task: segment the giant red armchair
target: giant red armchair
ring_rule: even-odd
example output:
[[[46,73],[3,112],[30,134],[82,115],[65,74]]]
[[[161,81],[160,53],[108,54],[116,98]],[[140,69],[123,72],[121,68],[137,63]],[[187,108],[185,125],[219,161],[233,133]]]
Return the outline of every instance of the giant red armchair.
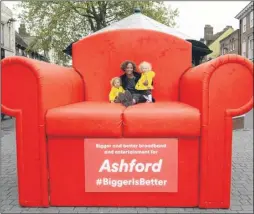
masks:
[[[137,30],[119,30],[101,33],[83,39],[73,44],[73,67],[68,68],[23,57],[9,57],[1,61],[2,71],[2,112],[16,118],[17,165],[19,202],[21,206],[31,207],[36,206],[46,207],[51,206],[143,206],[229,208],[230,202],[232,139],[232,117],[243,114],[253,108],[253,63],[238,55],[225,55],[192,68],[191,57],[191,43],[173,36],[155,31]],[[85,163],[84,140],[93,138],[122,140],[128,138],[136,142],[145,139],[178,138],[178,168],[177,175],[178,187],[176,192],[87,192],[85,186]],[[114,104],[107,102],[111,78],[122,74],[120,64],[125,60],[132,60],[138,64],[144,60],[151,62],[156,73],[153,95],[156,99],[156,103],[143,103],[126,108],[120,104]]]

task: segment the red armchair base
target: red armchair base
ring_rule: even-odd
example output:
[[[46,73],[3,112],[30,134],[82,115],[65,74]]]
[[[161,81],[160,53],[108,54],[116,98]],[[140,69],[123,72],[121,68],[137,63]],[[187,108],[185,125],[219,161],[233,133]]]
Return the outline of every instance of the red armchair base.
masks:
[[[178,141],[178,190],[176,193],[150,192],[103,192],[86,192],[85,187],[84,138],[50,138],[48,140],[48,149],[50,185],[50,206],[133,206],[156,207],[197,207],[199,190],[198,186],[199,178],[199,138],[180,138]],[[121,138],[119,138],[119,143],[121,143]]]

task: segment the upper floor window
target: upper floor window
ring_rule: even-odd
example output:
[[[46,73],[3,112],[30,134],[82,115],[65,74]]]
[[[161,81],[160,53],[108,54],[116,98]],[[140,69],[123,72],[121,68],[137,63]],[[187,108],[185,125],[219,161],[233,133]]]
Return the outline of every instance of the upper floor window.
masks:
[[[235,49],[235,41],[233,37],[230,41],[230,51],[234,51]]]
[[[253,48],[254,50],[253,45],[253,36],[250,36],[248,39],[248,57],[249,59],[253,59]]]
[[[246,32],[246,17],[244,17],[243,22],[243,29],[242,27],[243,33]]]
[[[8,34],[9,38],[9,46],[10,50],[12,48],[11,45],[12,47],[11,41],[12,43],[12,39],[10,38],[12,38],[11,27],[9,24],[8,28],[8,32],[9,36]]]
[[[4,43],[4,25],[5,24],[1,23],[1,44],[3,47]]]
[[[253,26],[253,11],[251,11],[250,16],[250,28],[254,27]]]

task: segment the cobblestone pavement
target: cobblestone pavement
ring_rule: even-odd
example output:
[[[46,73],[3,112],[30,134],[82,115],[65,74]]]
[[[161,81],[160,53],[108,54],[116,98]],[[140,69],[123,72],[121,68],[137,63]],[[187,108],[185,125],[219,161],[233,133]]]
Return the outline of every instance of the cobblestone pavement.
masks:
[[[193,208],[125,208],[91,207],[61,207],[39,208],[22,208],[18,205],[17,196],[16,167],[16,157],[15,134],[13,126],[13,120],[7,120],[2,123],[1,140],[1,164],[0,187],[0,203],[1,207],[0,209],[1,213],[110,213],[178,213],[253,213],[253,129],[249,130],[241,130],[233,132],[233,161],[232,184],[231,209],[214,209],[208,210]]]

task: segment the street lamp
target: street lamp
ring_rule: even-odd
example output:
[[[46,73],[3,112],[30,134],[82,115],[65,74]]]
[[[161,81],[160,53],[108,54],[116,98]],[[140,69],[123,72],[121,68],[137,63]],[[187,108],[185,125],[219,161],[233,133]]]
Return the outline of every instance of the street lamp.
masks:
[[[18,21],[17,20],[13,18],[9,18],[11,19],[8,19],[7,24],[10,24],[12,22]]]

